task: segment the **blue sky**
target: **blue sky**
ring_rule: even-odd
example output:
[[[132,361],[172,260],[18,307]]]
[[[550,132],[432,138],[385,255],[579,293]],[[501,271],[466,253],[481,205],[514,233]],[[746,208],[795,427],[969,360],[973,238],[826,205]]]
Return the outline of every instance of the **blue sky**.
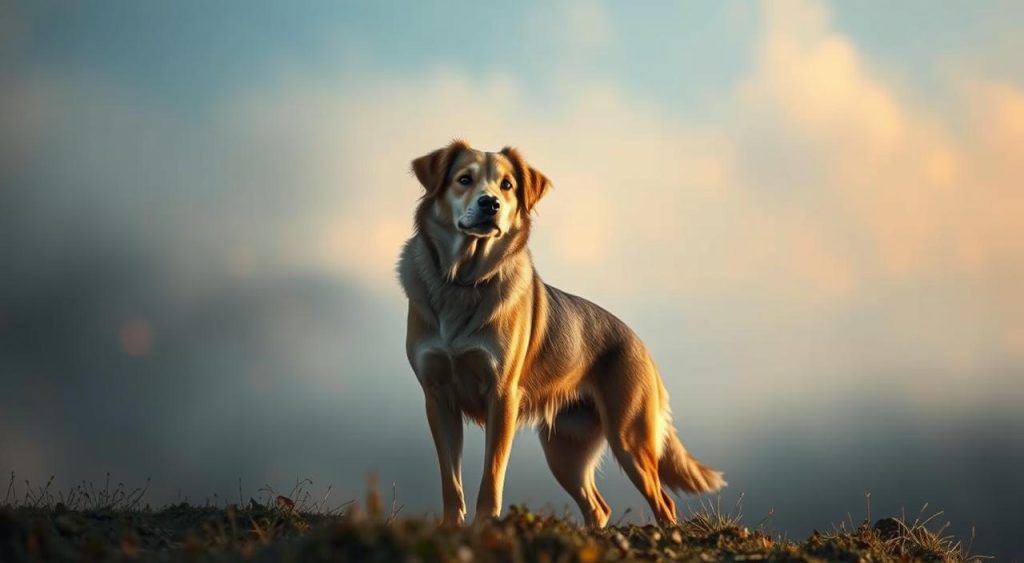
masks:
[[[431,67],[455,67],[468,73],[510,72],[533,84],[541,98],[548,93],[546,83],[565,69],[559,25],[548,17],[560,8],[539,2],[510,4],[481,2],[404,3],[306,2],[295,5],[237,2],[184,2],[161,5],[124,4],[113,9],[103,3],[30,2],[13,7],[14,37],[7,62],[78,69],[105,75],[144,96],[183,110],[200,109],[278,72],[299,68],[311,72],[333,72],[340,63],[399,71],[416,71]],[[755,55],[760,6],[744,2],[684,4],[666,2],[646,4],[642,9],[615,3],[600,4],[612,37],[608,45],[588,51],[571,70],[594,80],[612,80],[638,95],[685,112],[689,104],[733,83]],[[893,5],[881,2],[836,3],[829,6],[835,23],[867,55],[909,80],[908,88],[929,88],[941,80],[948,64],[964,64],[1001,78],[1020,82],[1024,73],[1019,58],[1008,55],[1020,43],[1014,31],[1023,9],[1015,2],[955,2],[939,5],[917,0]]]

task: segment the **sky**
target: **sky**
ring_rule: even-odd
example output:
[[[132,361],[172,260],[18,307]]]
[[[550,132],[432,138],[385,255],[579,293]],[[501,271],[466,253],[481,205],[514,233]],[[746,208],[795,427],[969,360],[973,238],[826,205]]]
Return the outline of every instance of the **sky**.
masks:
[[[106,471],[130,485],[151,477],[153,503],[231,495],[239,486],[285,488],[305,476],[340,499],[359,497],[368,470],[395,484],[409,512],[434,513],[440,506],[435,463],[419,390],[403,354],[405,303],[393,269],[420,192],[408,162],[458,136],[489,151],[514,144],[554,185],[538,208],[530,249],[546,282],[595,301],[627,321],[648,344],[666,382],[680,435],[693,452],[728,475],[727,505],[741,495],[751,524],[772,511],[771,526],[797,538],[826,523],[862,517],[863,494],[871,491],[873,514],[918,510],[926,501],[964,535],[977,526],[976,550],[1001,555],[1024,552],[1017,533],[1024,456],[1024,200],[1024,6],[1015,2],[742,2],[634,4],[577,2],[174,3],[18,2],[0,5],[0,364],[0,468],[37,482],[102,481]],[[505,500],[562,508],[570,502],[545,469],[536,439],[526,429],[516,438]],[[606,461],[599,484],[618,515],[643,503],[613,462]],[[465,478],[471,507],[482,460],[482,433],[467,432]]]

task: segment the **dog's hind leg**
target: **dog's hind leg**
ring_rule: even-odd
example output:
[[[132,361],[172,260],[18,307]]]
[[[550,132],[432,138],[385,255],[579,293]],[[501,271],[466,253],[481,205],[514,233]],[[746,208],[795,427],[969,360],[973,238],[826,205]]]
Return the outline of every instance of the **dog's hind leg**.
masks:
[[[676,524],[676,511],[674,502],[662,488],[659,472],[659,463],[666,430],[666,418],[663,406],[663,392],[657,380],[657,374],[642,348],[629,347],[612,353],[597,367],[602,371],[594,375],[599,391],[595,396],[607,439],[614,456],[648,503],[661,524]]]
[[[647,444],[634,442],[630,444],[628,438],[618,443],[612,443],[611,448],[614,455],[633,483],[645,498],[660,524],[667,525],[675,524],[677,520],[674,502],[662,488],[658,474],[658,461],[654,449]]]
[[[565,408],[555,418],[553,428],[543,424],[539,429],[539,437],[549,466],[556,479],[578,505],[588,526],[603,527],[610,517],[611,509],[597,489],[594,480],[594,473],[604,447],[604,436],[599,417],[592,403],[582,403]]]

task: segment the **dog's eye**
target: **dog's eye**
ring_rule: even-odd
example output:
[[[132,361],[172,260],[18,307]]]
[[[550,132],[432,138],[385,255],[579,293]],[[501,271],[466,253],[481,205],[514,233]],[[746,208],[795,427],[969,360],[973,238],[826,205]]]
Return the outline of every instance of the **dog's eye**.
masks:
[[[457,180],[459,184],[466,186],[470,185],[472,182],[472,178],[467,174],[460,176]]]
[[[511,182],[507,179],[501,181],[501,189],[504,190],[509,190],[513,187]]]

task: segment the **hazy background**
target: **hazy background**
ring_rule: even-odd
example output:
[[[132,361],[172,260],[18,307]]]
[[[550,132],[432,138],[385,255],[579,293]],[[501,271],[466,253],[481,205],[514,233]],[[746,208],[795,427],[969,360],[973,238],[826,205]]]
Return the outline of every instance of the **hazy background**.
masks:
[[[663,372],[683,440],[703,460],[725,470],[731,485],[721,498],[730,506],[741,492],[751,525],[775,509],[770,525],[795,537],[863,513],[863,494],[871,491],[874,517],[931,503],[963,535],[978,526],[977,552],[1021,554],[1024,453],[1024,80],[1024,4],[1017,2],[799,2],[636,5],[629,3],[305,3],[272,7],[245,2],[44,2],[0,2],[0,469],[40,483],[54,473],[60,486],[112,476],[133,486],[152,476],[152,503],[236,497],[239,477],[248,496],[265,483],[285,490],[300,476],[335,487],[332,499],[362,498],[367,469],[396,484],[407,514],[439,511],[437,467],[417,385],[404,357],[404,301],[392,270],[420,191],[407,162],[459,135],[488,150],[514,143],[555,185],[539,209],[532,246],[537,267],[548,282],[591,298],[622,317],[646,340]],[[515,443],[504,500],[561,509],[571,502],[546,470],[536,439],[524,430]],[[618,518],[629,505],[640,515],[646,507],[616,465],[606,459],[600,484]],[[482,462],[482,433],[467,431],[465,479],[472,507]]]

